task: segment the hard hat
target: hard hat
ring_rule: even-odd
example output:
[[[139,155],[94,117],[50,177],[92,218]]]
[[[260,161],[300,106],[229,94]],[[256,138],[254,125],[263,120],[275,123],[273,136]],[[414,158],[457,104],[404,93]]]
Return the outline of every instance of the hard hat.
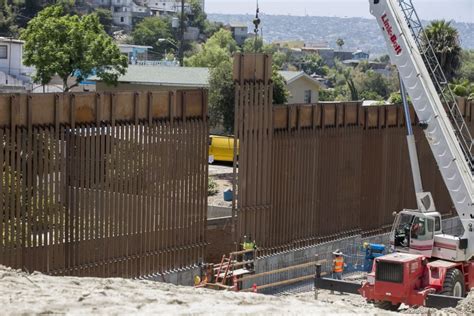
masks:
[[[333,255],[339,256],[343,255],[343,254],[338,248],[337,250],[333,252]]]

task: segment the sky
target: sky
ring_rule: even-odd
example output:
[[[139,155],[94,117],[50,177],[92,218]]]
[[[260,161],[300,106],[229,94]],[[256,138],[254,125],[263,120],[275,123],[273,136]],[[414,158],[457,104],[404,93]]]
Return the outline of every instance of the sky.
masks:
[[[372,18],[369,12],[369,4],[368,0],[269,0],[259,0],[261,12],[266,14],[291,15],[329,16],[344,17],[359,17]],[[440,19],[455,20],[459,22],[469,22],[474,23],[474,0],[412,0],[421,19],[427,20]],[[207,13],[219,13],[236,14],[255,13],[256,0],[205,0],[205,9]]]

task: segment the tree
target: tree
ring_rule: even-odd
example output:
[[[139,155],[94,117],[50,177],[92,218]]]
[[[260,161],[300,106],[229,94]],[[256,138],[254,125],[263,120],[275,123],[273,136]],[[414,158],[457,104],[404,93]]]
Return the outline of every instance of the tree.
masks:
[[[329,68],[325,63],[321,56],[316,54],[312,54],[306,57],[301,65],[302,70],[309,75],[317,74],[317,75],[321,76],[325,76],[329,73]]]
[[[212,22],[208,20],[205,20],[203,33],[206,38],[209,38],[215,34],[215,33],[224,28],[224,24],[221,22]]]
[[[52,4],[61,6],[62,7],[64,12],[71,15],[76,14],[78,13],[76,9],[76,0],[55,0],[51,1],[47,1],[48,4]]]
[[[242,46],[242,51],[245,53],[260,53],[273,54],[277,52],[277,47],[271,44],[266,44],[264,43],[262,38],[260,37],[256,37],[258,38],[252,37],[254,38],[247,38],[244,42]]]
[[[110,10],[102,8],[97,8],[94,12],[98,17],[99,21],[102,25],[107,34],[112,35],[113,20],[112,13]]]
[[[44,5],[43,1],[33,0],[23,0],[19,5],[19,11],[21,14],[17,16],[16,22],[20,29],[21,28],[25,28],[27,25],[28,21],[36,15],[42,9]]]
[[[251,37],[246,39],[242,45],[242,51],[245,53],[261,53],[263,50],[263,45],[264,45],[263,41],[260,37],[254,38],[256,37]]]
[[[188,25],[192,27],[197,27],[200,31],[202,34],[205,29],[206,25],[207,16],[198,0],[191,0],[189,6],[190,4],[190,9],[191,13],[188,18]]]
[[[188,58],[185,59],[185,65],[193,67],[204,67],[215,68],[219,66],[222,62],[230,61],[232,55],[237,49],[237,44],[229,31],[222,29],[213,35],[202,47],[201,51]]]
[[[217,67],[210,69],[209,92],[209,103],[210,125],[213,127],[222,127],[225,133],[233,134],[234,124],[235,90],[233,78],[233,66],[231,60],[226,60]],[[289,95],[284,79],[278,72],[276,67],[273,67],[272,71],[273,91],[273,104],[282,104],[286,103]]]
[[[231,54],[237,51],[238,50],[238,46],[235,40],[234,40],[230,31],[223,29],[222,29],[217,32],[210,38],[208,40],[205,45],[219,47],[227,50]]]
[[[424,45],[427,46],[429,41],[432,46],[443,71],[448,81],[452,80],[460,66],[461,49],[458,30],[451,26],[451,22],[447,22],[444,20],[438,20],[430,23],[430,25],[425,29],[426,37],[424,40]]]
[[[366,72],[362,72],[360,69],[356,69],[352,74],[354,84],[358,92],[360,97],[365,99],[378,100],[385,99],[389,97],[390,93],[388,86],[387,81],[381,74],[376,72],[372,70],[367,70]]]
[[[238,46],[229,31],[221,29],[212,36],[202,47],[201,51],[194,55],[185,59],[185,65],[195,67],[210,67],[209,92],[209,102],[210,124],[213,127],[222,127],[225,133],[232,133],[234,125],[234,110],[235,88],[233,78],[233,73],[232,54],[238,50]],[[273,95],[273,104],[282,104],[287,102],[288,94],[285,82],[282,76],[277,73],[278,67],[273,67],[272,80],[274,84]]]
[[[335,71],[331,75],[329,79],[335,87],[336,91],[338,91],[337,96],[341,96],[340,100],[350,100],[355,101],[359,100],[359,94],[354,82],[353,78],[353,74],[354,70],[352,68],[344,66],[340,61],[336,61],[335,66]],[[342,86],[346,86],[343,88]]]
[[[133,43],[139,45],[152,46],[154,52],[164,55],[165,51],[177,49],[169,41],[173,42],[172,35],[171,23],[168,19],[164,19],[159,17],[147,17],[137,24],[131,34],[132,35]],[[166,39],[163,41],[159,39]]]
[[[284,79],[278,72],[278,71],[277,67],[273,66],[272,69],[273,94],[273,104],[285,104],[288,100],[289,92],[286,87],[286,83]]]
[[[400,92],[394,92],[392,93],[391,93],[388,101],[392,104],[398,104],[396,105],[402,104],[403,100]]]
[[[340,50],[342,50],[342,49],[345,44],[344,40],[342,38],[338,38],[336,42],[336,43]]]
[[[457,79],[459,80],[454,80],[454,82],[450,85],[452,90],[455,95],[462,97],[466,97],[472,99],[474,96],[474,82],[471,82],[467,79]]]
[[[209,46],[204,45],[204,46],[200,52],[188,58],[185,58],[184,62],[186,66],[191,67],[204,67],[215,68],[224,62],[230,61],[230,56],[228,52],[224,48]]]
[[[62,79],[64,91],[68,91],[86,78],[95,73],[99,77],[105,82],[111,84],[115,84],[119,76],[125,73],[127,65],[127,58],[121,54],[119,49],[113,41],[105,32],[96,15],[87,15],[80,17],[76,15],[65,15],[63,6],[55,5],[46,8],[30,21],[26,29],[21,32],[21,39],[25,41],[24,50],[24,61],[26,66],[34,66],[37,70],[32,80],[44,85],[50,82],[51,78],[56,74]],[[68,78],[76,75],[76,82],[68,86]]]
[[[0,36],[7,36],[5,37],[15,36],[18,30],[15,23],[16,18],[17,14],[16,14],[14,6],[10,2],[6,0],[0,0]]]
[[[278,51],[273,54],[273,62],[274,66],[278,68],[279,70],[283,68],[283,66],[287,63],[288,59],[288,55],[282,52]]]
[[[380,62],[382,63],[386,63],[386,64],[390,63],[390,58],[388,54],[384,54],[386,55],[382,55],[379,59]]]
[[[472,83],[474,83],[474,50],[464,50],[461,56],[461,66],[458,73],[458,77],[460,77],[460,79],[466,79]]]
[[[219,64],[219,66],[211,69],[210,71],[209,90],[209,109],[210,125],[213,127],[217,127],[221,125],[225,132],[231,134],[233,130],[234,122],[234,103],[235,97],[233,77],[233,68],[232,63],[229,59]]]

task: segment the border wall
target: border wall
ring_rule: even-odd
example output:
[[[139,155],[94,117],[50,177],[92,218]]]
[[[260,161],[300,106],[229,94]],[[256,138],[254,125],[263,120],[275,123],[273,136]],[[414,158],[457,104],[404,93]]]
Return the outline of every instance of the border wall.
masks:
[[[406,129],[402,106],[393,105],[365,107],[359,102],[325,102],[314,104],[272,106],[271,57],[263,54],[244,54],[235,56],[234,77],[236,84],[235,129],[238,163],[235,173],[237,179],[234,191],[234,217],[236,224],[235,241],[240,242],[243,235],[253,236],[263,256],[311,246],[352,236],[373,236],[382,234],[390,229],[393,219],[392,213],[407,208],[416,208],[416,204],[406,141]],[[427,142],[412,110],[411,116],[414,126],[423,183],[426,190],[432,193],[437,208],[445,219],[457,215]],[[460,107],[468,125],[472,130],[472,103],[461,98]]]
[[[0,95],[0,127],[2,179],[0,183],[0,264],[31,271],[39,271],[47,274],[110,277],[142,277],[195,266],[203,260],[206,244],[205,234],[207,213],[207,141],[208,135],[206,90],[136,93]]]

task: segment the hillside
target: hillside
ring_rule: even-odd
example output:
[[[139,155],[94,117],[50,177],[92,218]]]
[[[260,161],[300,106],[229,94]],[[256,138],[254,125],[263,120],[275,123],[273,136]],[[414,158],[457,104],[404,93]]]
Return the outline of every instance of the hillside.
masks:
[[[263,34],[265,41],[270,42],[277,40],[302,40],[308,43],[315,42],[328,42],[331,47],[336,48],[336,40],[341,37],[345,42],[344,48],[354,50],[359,48],[372,54],[381,54],[386,52],[385,45],[380,31],[374,19],[305,16],[265,15],[261,17],[263,30]],[[463,48],[468,49],[474,49],[474,23],[461,23],[453,22],[453,26],[457,28],[460,34]],[[217,21],[225,23],[235,22],[248,24],[249,30],[253,30],[252,20],[254,16],[248,15],[208,14],[208,18],[213,21]]]

